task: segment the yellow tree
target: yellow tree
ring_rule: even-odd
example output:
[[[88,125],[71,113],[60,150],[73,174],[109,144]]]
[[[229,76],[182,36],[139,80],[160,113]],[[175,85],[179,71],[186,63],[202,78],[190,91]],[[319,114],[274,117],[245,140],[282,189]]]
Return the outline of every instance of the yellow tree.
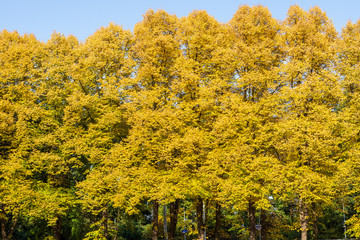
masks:
[[[128,138],[122,143],[115,147],[109,165],[116,166],[118,170],[112,174],[117,181],[119,190],[114,199],[116,206],[123,206],[126,198],[128,203],[126,208],[129,213],[136,211],[136,205],[145,200],[152,202],[153,208],[153,240],[158,238],[158,210],[159,200],[163,203],[176,202],[177,197],[174,186],[177,180],[176,174],[172,174],[171,170],[175,164],[174,155],[171,144],[172,135],[176,135],[179,128],[176,121],[174,95],[172,88],[172,83],[175,77],[173,66],[180,53],[180,48],[175,39],[177,17],[169,14],[162,10],[157,11],[149,10],[144,16],[143,20],[135,26],[134,35],[134,43],[131,49],[131,56],[136,62],[136,73],[128,82],[126,93],[129,99],[124,105],[128,116],[127,123],[130,127]],[[176,215],[171,222],[178,220]],[[124,190],[121,184],[126,184]],[[123,182],[126,178],[129,181]]]
[[[37,63],[33,65],[37,72],[29,77],[29,85],[35,86],[30,90],[34,97],[28,100],[26,104],[22,104],[22,113],[18,119],[19,128],[17,133],[20,140],[19,146],[13,157],[17,164],[15,172],[22,172],[22,176],[31,181],[32,189],[32,204],[35,206],[29,214],[31,216],[44,219],[48,222],[48,225],[53,227],[54,236],[57,240],[61,238],[62,225],[61,220],[74,205],[74,192],[70,189],[74,187],[75,182],[71,171],[76,168],[78,161],[67,151],[65,142],[68,140],[62,131],[64,119],[64,110],[66,106],[66,99],[71,91],[68,86],[71,81],[69,74],[68,67],[73,61],[73,56],[72,52],[79,42],[73,37],[66,38],[58,34],[53,34],[47,44],[38,44],[39,53],[41,58]]]
[[[332,194],[329,183],[337,170],[335,162],[337,158],[338,148],[338,118],[336,110],[341,96],[341,90],[339,86],[339,80],[333,68],[335,58],[334,43],[337,36],[337,32],[325,13],[317,7],[312,8],[307,12],[297,6],[291,6],[284,22],[284,38],[287,57],[282,66],[282,72],[284,84],[280,96],[282,103],[282,110],[278,114],[281,120],[276,147],[277,153],[284,168],[282,173],[283,181],[283,197],[289,197],[298,203],[301,235],[302,240],[307,239],[307,232],[309,228],[309,217],[311,206],[322,201],[329,201]]]
[[[190,190],[186,195],[195,201],[197,220],[198,239],[204,239],[207,219],[206,213],[210,202],[215,200],[217,208],[217,219],[220,220],[220,206],[218,202],[218,197],[219,181],[221,181],[217,174],[217,166],[209,156],[210,151],[215,147],[212,133],[213,125],[221,111],[222,107],[221,105],[227,88],[227,82],[231,75],[228,71],[221,57],[224,53],[228,43],[225,28],[205,11],[194,11],[187,16],[181,19],[177,33],[177,38],[180,43],[182,54],[177,60],[176,67],[177,78],[173,85],[176,92],[178,112],[184,125],[183,131],[184,133],[179,140],[183,181],[189,186]],[[218,238],[219,231],[215,231],[216,238]],[[219,221],[217,221],[217,226],[219,226]]]
[[[23,120],[27,119],[27,115],[34,112],[32,108],[36,97],[36,91],[37,85],[34,79],[38,79],[41,72],[40,68],[43,57],[43,45],[32,35],[25,35],[21,36],[16,32],[9,32],[5,30],[0,33],[0,86],[1,126],[0,130],[1,152],[0,156],[1,180],[1,197],[0,201],[1,207],[1,229],[2,239],[10,239],[16,224],[18,217],[23,214],[28,214],[33,209],[34,203],[32,196],[31,182],[27,178],[28,171],[20,166],[21,160],[19,159],[24,152],[20,148],[23,141],[24,127]],[[12,226],[7,230],[6,226]]]
[[[114,184],[111,179],[106,177],[111,169],[103,168],[109,152],[116,144],[121,142],[128,135],[128,127],[126,123],[126,113],[122,106],[127,100],[126,92],[127,82],[133,71],[134,64],[129,54],[129,50],[132,44],[132,33],[115,24],[109,24],[109,26],[101,28],[91,36],[76,50],[77,60],[76,64],[72,64],[72,83],[73,91],[68,100],[68,105],[65,112],[66,116],[64,131],[70,133],[76,133],[67,143],[69,150],[77,157],[85,156],[86,160],[84,163],[88,174],[85,180],[77,183],[78,193],[83,199],[82,203],[85,209],[96,215],[102,214],[101,220],[95,224],[95,229],[88,236],[108,239],[110,235],[108,228],[109,216],[109,209],[113,204]]]
[[[228,100],[224,102],[225,111],[217,123],[216,127],[218,146],[217,155],[224,167],[224,172],[228,177],[223,186],[223,196],[238,210],[248,209],[250,239],[255,239],[256,230],[255,225],[255,216],[256,208],[265,210],[269,208],[268,196],[272,195],[270,191],[275,182],[278,165],[273,149],[273,136],[276,129],[276,122],[277,96],[281,87],[279,67],[283,57],[279,22],[272,17],[268,9],[262,6],[241,6],[228,24],[228,36],[231,40],[231,46],[224,58],[227,65],[232,74],[232,79],[228,83],[229,90],[226,96]]]
[[[343,131],[344,142],[341,147],[344,153],[345,160],[340,164],[341,169],[341,173],[338,178],[338,183],[339,193],[341,197],[358,195],[359,183],[359,149],[359,113],[360,83],[358,77],[360,73],[360,47],[359,43],[360,35],[360,21],[355,22],[357,23],[348,22],[346,26],[343,28],[341,38],[338,42],[337,49],[338,56],[337,69],[342,78],[341,84],[343,89],[344,97],[344,101],[341,111],[342,115],[341,118],[345,127],[346,131]],[[360,236],[359,214],[359,205],[357,201],[355,206],[357,213],[350,218],[347,224],[351,224],[349,230],[355,238]]]
[[[63,119],[63,112],[65,105],[65,98],[67,94],[66,83],[70,81],[66,71],[72,48],[78,44],[75,38],[66,39],[55,33],[46,45],[38,41],[31,35],[20,36],[16,33],[4,32],[3,38],[6,48],[1,50],[3,63],[1,71],[3,87],[2,101],[8,102],[11,107],[4,108],[4,113],[11,114],[12,131],[16,145],[12,145],[12,149],[7,154],[7,164],[3,166],[6,170],[7,190],[3,195],[4,199],[11,199],[10,204],[21,200],[16,206],[26,205],[26,216],[44,219],[53,227],[55,238],[60,239],[61,224],[59,220],[72,205],[73,195],[69,189],[70,184],[69,179],[70,174],[65,155],[61,148],[61,137],[58,131]],[[21,214],[18,210],[12,213]],[[11,205],[4,203],[7,208]],[[27,196],[21,199],[20,195]]]

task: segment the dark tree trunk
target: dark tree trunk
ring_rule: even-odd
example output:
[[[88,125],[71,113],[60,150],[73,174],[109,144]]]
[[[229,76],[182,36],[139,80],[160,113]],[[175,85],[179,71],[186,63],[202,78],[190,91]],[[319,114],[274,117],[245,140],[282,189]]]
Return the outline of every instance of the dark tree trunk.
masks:
[[[313,226],[313,238],[311,239],[316,240],[318,239],[318,232],[319,234],[318,226],[318,222],[316,219]]]
[[[4,217],[0,219],[1,230],[1,234],[2,240],[7,240],[12,239],[12,236],[17,222],[17,218],[12,218],[12,219],[9,223],[9,221],[6,217],[6,213],[4,207],[4,206],[1,202],[0,204],[0,210],[3,216]],[[8,232],[7,230],[7,225],[10,224],[11,222],[11,226],[9,230]]]
[[[256,219],[255,217],[256,209],[253,202],[250,199],[248,207],[249,228],[249,240],[256,240]]]
[[[318,226],[319,222],[318,221],[317,215],[318,217],[317,211],[317,207],[316,203],[312,203],[312,209],[314,213],[313,230],[313,234],[312,238],[313,240],[317,240],[318,238],[319,231]]]
[[[4,204],[0,203],[0,209],[3,216],[3,217],[0,218],[1,230],[1,235],[3,240],[8,240],[8,238],[6,228],[6,224],[7,222],[6,217],[6,213],[4,209]]]
[[[1,232],[2,240],[8,240],[8,238],[6,230],[6,219],[2,218],[1,219]]]
[[[216,211],[215,222],[216,220],[215,225],[215,232],[214,234],[215,240],[220,240],[220,234],[221,218],[221,206],[217,201],[216,204]]]
[[[154,201],[153,204],[153,208],[152,225],[152,240],[158,240],[158,229],[159,225],[158,220],[158,213],[159,205],[158,201]]]
[[[165,240],[168,240],[168,233],[167,218],[167,207],[165,203],[163,206],[163,211],[164,227],[164,236]]]
[[[202,198],[198,198],[196,202],[197,221],[198,237],[199,240],[203,240],[205,236],[205,221],[203,219],[203,213],[204,215],[203,206],[203,202]]]
[[[269,239],[268,234],[269,236],[269,231],[271,228],[271,215],[269,216],[266,214],[271,214],[265,210],[266,211],[262,210],[260,211],[260,215],[261,223],[260,221],[261,227],[260,233],[261,235],[261,240],[267,240]],[[270,223],[269,221],[270,218]]]
[[[299,204],[299,215],[301,227],[301,240],[307,240],[307,236],[308,220],[308,212],[306,204],[303,201],[303,199],[300,199]]]
[[[102,220],[103,234],[105,239],[109,239],[108,228],[108,208],[105,208],[102,213]]]
[[[61,230],[62,230],[61,218],[59,216],[58,218],[54,226],[53,225],[53,230],[54,238],[57,240],[61,240],[62,238]]]
[[[13,219],[12,225],[10,231],[8,235],[8,238],[11,239],[15,228],[17,222],[17,218]]]
[[[169,240],[174,240],[176,236],[176,229],[178,217],[179,212],[179,208],[180,200],[178,199],[176,199],[175,202],[170,203],[170,223],[169,236]]]

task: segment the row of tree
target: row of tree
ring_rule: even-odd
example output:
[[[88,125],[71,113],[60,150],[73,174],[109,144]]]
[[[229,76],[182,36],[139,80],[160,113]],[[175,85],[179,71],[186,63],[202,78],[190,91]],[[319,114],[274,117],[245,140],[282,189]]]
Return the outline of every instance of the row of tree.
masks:
[[[241,6],[227,24],[221,24],[204,11],[194,11],[186,17],[178,18],[163,11],[147,11],[132,33],[115,24],[100,29],[81,44],[75,37],[54,33],[47,43],[40,42],[32,35],[20,35],[16,32],[0,31],[0,218],[2,239],[161,239],[179,239],[183,237],[181,230],[190,239],[255,239],[261,234],[262,239],[302,239],[324,237],[341,237],[345,230],[360,238],[359,172],[360,112],[360,22],[346,24],[340,37],[330,19],[317,7],[306,11],[297,6],[291,6],[284,21],[275,20],[265,6]]]

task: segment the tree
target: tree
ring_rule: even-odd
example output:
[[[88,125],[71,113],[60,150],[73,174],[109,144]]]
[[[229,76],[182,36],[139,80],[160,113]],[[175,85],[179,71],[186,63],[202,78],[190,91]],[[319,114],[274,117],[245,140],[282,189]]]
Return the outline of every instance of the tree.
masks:
[[[118,191],[115,196],[115,205],[124,207],[129,214],[137,211],[137,205],[144,200],[151,201],[154,208],[153,215],[157,215],[160,200],[163,204],[170,202],[175,202],[177,197],[175,185],[177,180],[177,174],[170,171],[176,163],[172,151],[171,140],[181,126],[176,124],[175,107],[172,97],[173,93],[171,88],[174,77],[172,67],[180,52],[178,44],[175,39],[177,18],[168,14],[164,11],[155,11],[149,10],[144,16],[144,20],[136,25],[134,33],[134,44],[131,48],[131,56],[136,62],[136,73],[130,81],[126,93],[129,99],[124,105],[128,116],[127,123],[130,127],[128,138],[114,147],[109,164],[116,166],[117,171],[112,174],[117,180],[117,187]],[[153,239],[157,239],[158,229],[157,216],[153,216]]]
[[[224,190],[224,197],[238,210],[248,209],[250,239],[255,239],[256,230],[255,212],[257,208],[266,210],[270,207],[268,198],[271,194],[271,189],[276,179],[276,172],[279,171],[277,160],[273,151],[273,135],[276,130],[277,112],[277,98],[281,84],[279,76],[279,66],[283,58],[280,31],[280,24],[273,18],[268,10],[262,6],[251,7],[247,6],[241,6],[228,24],[229,36],[231,40],[231,45],[225,58],[233,77],[228,84],[229,89],[226,94],[227,100],[224,104],[224,111],[216,125],[218,134],[215,139],[218,139],[217,158],[221,159],[220,164],[224,166],[224,174],[228,176],[223,186]]]
[[[83,199],[82,204],[85,208],[96,216],[101,214],[101,220],[97,223],[93,233],[88,233],[89,236],[101,229],[98,237],[109,239],[110,235],[108,225],[110,208],[113,204],[113,197],[117,180],[108,175],[111,170],[105,167],[110,152],[115,145],[121,143],[127,136],[129,129],[126,110],[122,106],[128,99],[126,88],[133,72],[134,63],[129,52],[133,42],[132,33],[115,24],[100,29],[87,39],[85,43],[77,49],[78,63],[73,65],[72,74],[74,80],[73,85],[75,90],[72,95],[67,109],[68,119],[67,123],[69,128],[80,133],[76,138],[83,147],[79,153],[87,159],[86,165],[88,176],[82,181],[77,183],[78,194]]]
[[[0,91],[1,118],[0,139],[1,145],[0,149],[1,195],[0,203],[1,207],[1,230],[3,239],[10,239],[15,229],[16,223],[19,218],[22,214],[28,214],[33,208],[32,196],[33,190],[31,183],[26,177],[28,173],[25,169],[19,169],[20,162],[17,160],[24,153],[20,146],[22,144],[24,131],[24,121],[32,111],[33,101],[37,98],[35,93],[37,86],[34,80],[38,79],[41,71],[40,68],[43,55],[43,45],[37,41],[34,35],[27,35],[21,36],[16,32],[9,32],[5,30],[0,33]]]
[[[283,166],[284,192],[282,197],[288,197],[298,203],[301,235],[302,240],[307,239],[307,231],[309,227],[309,211],[313,203],[331,200],[332,192],[328,186],[337,171],[336,163],[339,151],[339,142],[338,133],[339,127],[336,109],[341,100],[341,90],[339,86],[339,80],[333,68],[335,57],[335,52],[333,47],[337,34],[335,29],[325,13],[317,7],[310,9],[308,13],[297,6],[291,6],[288,12],[288,16],[284,22],[285,49],[287,54],[287,58],[283,65],[283,76],[284,86],[281,92],[281,97],[283,110],[279,112],[281,123],[276,151]]]
[[[357,191],[359,182],[358,176],[359,154],[359,135],[359,117],[358,113],[359,105],[359,83],[358,79],[359,73],[359,67],[360,53],[358,48],[359,44],[358,40],[360,36],[360,23],[359,21],[355,23],[348,22],[347,25],[343,28],[341,38],[337,43],[338,60],[337,65],[337,69],[342,78],[341,85],[343,89],[344,99],[341,111],[341,115],[343,122],[345,131],[342,132],[344,140],[342,145],[343,153],[343,161],[339,164],[340,172],[337,183],[338,184],[339,194],[342,198],[343,204],[346,204],[346,196],[352,197],[356,196],[354,200],[357,200],[359,192]],[[358,237],[360,236],[359,225],[358,223],[359,215],[355,213],[346,224],[350,225],[349,231],[353,236]],[[358,213],[359,211],[359,206],[356,202],[355,208]]]
[[[206,212],[208,211],[209,205],[213,200],[218,201],[219,183],[222,179],[217,176],[217,170],[212,158],[208,155],[215,146],[213,145],[214,137],[212,133],[216,119],[221,112],[222,99],[227,87],[226,85],[230,75],[222,63],[221,55],[222,56],[228,43],[225,28],[205,11],[194,11],[187,16],[181,19],[179,25],[177,37],[179,41],[183,54],[179,57],[175,68],[178,76],[175,83],[177,94],[177,105],[179,114],[183,124],[182,135],[180,141],[181,145],[178,148],[182,166],[181,171],[182,178],[191,189],[186,195],[190,198],[194,200],[196,206],[198,238],[204,239],[207,221]]]

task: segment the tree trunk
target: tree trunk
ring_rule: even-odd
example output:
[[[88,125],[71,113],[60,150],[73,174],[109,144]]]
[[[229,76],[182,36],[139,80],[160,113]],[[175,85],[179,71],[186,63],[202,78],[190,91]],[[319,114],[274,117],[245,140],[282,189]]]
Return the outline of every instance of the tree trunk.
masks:
[[[313,240],[317,240],[318,238],[319,230],[318,226],[319,222],[318,223],[318,219],[317,215],[318,216],[317,212],[318,212],[316,203],[312,203],[312,210],[314,211],[313,228],[313,233],[312,238]]]
[[[54,226],[53,225],[53,230],[54,238],[57,240],[61,240],[62,238],[61,232],[62,228],[61,219],[59,216],[58,218]]]
[[[2,218],[1,219],[1,232],[2,240],[8,240],[6,229],[6,219]]]
[[[269,220],[267,214],[271,214],[265,210],[261,210],[260,213],[260,220],[261,228],[260,232],[261,236],[261,240],[267,240],[269,234],[268,234],[270,227],[271,222],[269,224]],[[271,217],[270,216],[270,221],[271,221]]]
[[[197,220],[198,238],[200,240],[204,240],[205,238],[205,223],[203,215],[204,214],[203,207],[204,209],[203,202],[202,198],[198,198],[196,204]]]
[[[163,210],[164,228],[164,234],[165,240],[168,240],[168,234],[167,219],[167,207],[165,203],[163,206],[164,209]]]
[[[8,218],[7,220],[6,217],[6,213],[4,209],[4,205],[0,203],[0,209],[3,216],[0,220],[1,230],[1,239],[3,240],[7,240],[12,239],[12,236],[17,222],[17,218],[11,218],[13,219],[9,222]],[[11,222],[11,226],[10,228],[8,233],[7,231],[7,225],[10,224]]]
[[[221,206],[217,201],[216,204],[216,211],[215,222],[216,220],[215,225],[215,232],[214,234],[215,240],[220,240],[220,233],[221,217]]]
[[[318,238],[318,234],[319,232],[318,227],[318,223],[317,219],[314,223],[313,228],[313,235],[312,239],[315,240],[319,239]]]
[[[256,240],[256,221],[255,217],[256,209],[253,202],[250,199],[248,207],[249,228],[249,240]]]
[[[154,201],[153,204],[153,208],[152,225],[152,240],[158,240],[158,225],[159,227],[158,220],[158,213],[159,205],[158,201]]]
[[[176,236],[176,229],[178,217],[179,209],[180,200],[178,199],[176,199],[175,202],[170,203],[170,223],[169,236],[169,240],[174,240]]]
[[[108,211],[107,207],[103,210],[102,215],[102,220],[103,234],[105,239],[108,239],[109,238],[108,229]]]
[[[308,212],[306,204],[303,201],[303,199],[300,199],[299,204],[299,215],[301,227],[301,240],[307,240],[307,236],[308,220]]]
[[[12,220],[12,225],[10,229],[10,231],[8,235],[8,239],[12,239],[12,236],[17,222],[17,218],[16,218]]]
[[[1,230],[1,235],[3,240],[8,240],[8,238],[6,228],[6,224],[7,222],[5,209],[4,204],[0,203],[0,209],[3,216],[0,218]]]

